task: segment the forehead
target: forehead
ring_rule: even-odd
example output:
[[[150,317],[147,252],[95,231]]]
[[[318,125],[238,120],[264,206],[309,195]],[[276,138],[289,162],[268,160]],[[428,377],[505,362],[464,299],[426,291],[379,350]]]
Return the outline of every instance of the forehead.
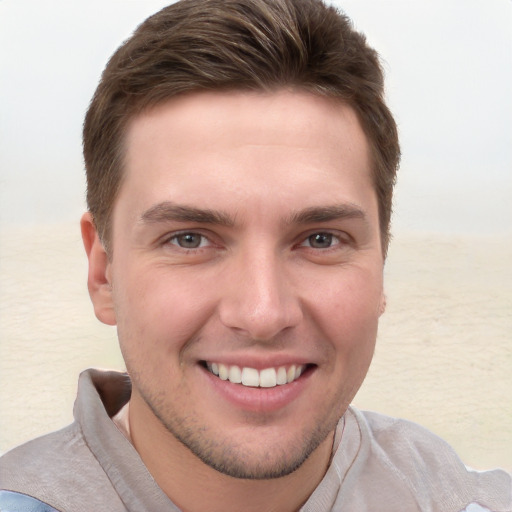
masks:
[[[241,91],[193,92],[178,96],[150,108],[130,120],[126,132],[126,147],[132,155],[137,148],[133,146],[139,141],[143,143],[144,131],[146,136],[154,138],[158,131],[161,135],[172,134],[178,145],[180,137],[186,137],[189,144],[193,133],[196,139],[202,138],[202,146],[209,142],[216,145],[220,142],[234,143],[248,136],[256,143],[273,141],[275,132],[279,133],[280,142],[287,142],[293,145],[298,141],[305,144],[304,131],[308,132],[308,142],[312,145],[339,144],[341,136],[346,136],[348,131],[352,131],[367,142],[356,114],[352,107],[338,99],[304,91],[283,89],[273,92],[251,92]],[[323,126],[323,130],[314,129]]]
[[[276,205],[291,199],[307,201],[313,193],[317,202],[332,202],[333,186],[339,181],[337,193],[346,194],[348,200],[362,188],[372,189],[368,143],[354,110],[340,101],[304,92],[284,90],[272,93],[224,92],[195,93],[175,98],[135,117],[129,124],[126,135],[125,174],[118,201],[131,194],[146,203],[138,208],[149,208],[151,204],[165,199],[194,200],[212,203],[239,201],[274,200]]]

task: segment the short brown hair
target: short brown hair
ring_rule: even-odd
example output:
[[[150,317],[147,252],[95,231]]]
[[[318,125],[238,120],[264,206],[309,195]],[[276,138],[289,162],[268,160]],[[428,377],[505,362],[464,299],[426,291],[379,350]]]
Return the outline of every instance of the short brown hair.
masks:
[[[396,124],[384,101],[384,78],[377,53],[367,45],[365,37],[354,30],[348,17],[320,0],[182,0],[163,9],[143,22],[131,37],[112,56],[104,71],[85,118],[83,137],[84,156],[87,174],[87,203],[103,244],[109,250],[111,213],[122,179],[124,133],[128,121],[144,110],[182,93],[206,90],[251,90],[270,91],[285,87],[291,87],[334,98],[338,98],[355,109],[369,142],[373,160],[373,180],[379,204],[379,220],[384,254],[388,244],[393,188],[400,157],[400,152]]]

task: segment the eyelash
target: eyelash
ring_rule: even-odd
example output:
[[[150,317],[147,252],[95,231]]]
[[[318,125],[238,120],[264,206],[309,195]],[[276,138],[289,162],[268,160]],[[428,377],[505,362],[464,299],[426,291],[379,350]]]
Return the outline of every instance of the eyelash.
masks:
[[[201,233],[194,231],[182,231],[184,232],[175,233],[164,241],[167,245],[168,244],[174,245],[181,249],[193,251],[198,249],[202,249],[205,247],[204,242],[209,242],[210,245],[212,242],[208,237]],[[200,237],[200,241],[198,247],[184,247],[179,244],[178,240],[182,237],[186,237],[187,236]],[[176,243],[173,242],[176,241]]]
[[[331,232],[327,231],[319,231],[310,234],[298,245],[302,247],[307,247],[314,250],[326,251],[340,245],[347,243],[347,241],[343,240],[341,236]],[[311,244],[313,237],[324,237],[329,239],[330,243],[328,247],[313,247]]]
[[[301,238],[301,242],[295,245],[295,247],[304,247],[316,251],[327,251],[346,244],[350,243],[350,241],[343,238],[343,236],[329,231],[314,231]],[[205,248],[214,244],[210,238],[202,233],[195,231],[184,231],[175,233],[165,239],[163,244],[170,244],[175,246],[180,249],[187,251],[194,251]],[[200,238],[199,244],[195,247],[185,247],[179,244],[179,239],[187,236],[196,237]],[[329,241],[329,245],[326,247],[314,247],[311,245],[313,237],[326,237]]]

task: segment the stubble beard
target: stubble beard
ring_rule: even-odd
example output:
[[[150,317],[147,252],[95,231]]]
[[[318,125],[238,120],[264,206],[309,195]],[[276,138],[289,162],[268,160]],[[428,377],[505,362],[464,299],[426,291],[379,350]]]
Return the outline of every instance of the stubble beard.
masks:
[[[258,454],[250,457],[246,448],[239,442],[228,435],[216,439],[210,434],[210,430],[206,425],[198,425],[196,418],[182,417],[169,410],[169,406],[161,399],[149,396],[139,388],[141,396],[156,417],[170,434],[206,465],[223,474],[233,478],[251,480],[264,480],[285,477],[300,468],[304,463],[336,427],[339,417],[329,422],[318,422],[312,431],[302,431],[291,447],[276,446],[262,447]],[[261,428],[256,425],[255,429]]]

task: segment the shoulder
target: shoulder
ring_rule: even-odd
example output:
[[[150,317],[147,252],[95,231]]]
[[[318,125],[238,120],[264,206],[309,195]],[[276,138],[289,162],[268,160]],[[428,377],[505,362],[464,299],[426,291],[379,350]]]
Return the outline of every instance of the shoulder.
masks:
[[[103,494],[109,494],[111,486],[102,468],[87,446],[78,424],[74,423],[63,429],[33,440],[13,449],[0,457],[0,490],[11,491],[36,498],[58,510],[78,512],[84,510],[91,510],[90,506],[95,500],[95,493],[90,493],[90,489],[101,489]],[[18,510],[29,511],[52,510],[43,508],[22,508]],[[3,499],[21,500],[20,496],[4,495]],[[0,506],[0,510],[10,510]]]
[[[80,451],[80,446],[83,441],[76,423],[63,429],[32,440],[9,451],[0,458],[0,488],[4,489],[13,482],[21,478],[26,479],[38,475],[44,478],[45,474],[61,471],[63,463],[67,465],[69,453],[71,449]]]
[[[369,459],[383,471],[391,474],[414,494],[431,506],[434,502],[444,504],[446,510],[455,510],[460,511],[473,502],[485,505],[492,510],[511,510],[512,502],[512,476],[502,470],[484,471],[474,471],[464,465],[451,446],[435,434],[415,423],[371,412],[361,411],[351,408],[360,426],[362,435],[369,447]]]
[[[367,411],[361,411],[351,408],[352,412],[358,416],[360,422],[364,422],[373,443],[381,449],[390,460],[401,465],[410,461],[416,468],[419,462],[423,469],[434,470],[441,470],[448,465],[452,471],[455,469],[460,470],[464,473],[471,472],[464,464],[450,445],[444,440],[426,428],[414,422]],[[506,482],[510,484],[511,479],[510,475],[503,471],[497,471],[495,474],[501,477]]]

